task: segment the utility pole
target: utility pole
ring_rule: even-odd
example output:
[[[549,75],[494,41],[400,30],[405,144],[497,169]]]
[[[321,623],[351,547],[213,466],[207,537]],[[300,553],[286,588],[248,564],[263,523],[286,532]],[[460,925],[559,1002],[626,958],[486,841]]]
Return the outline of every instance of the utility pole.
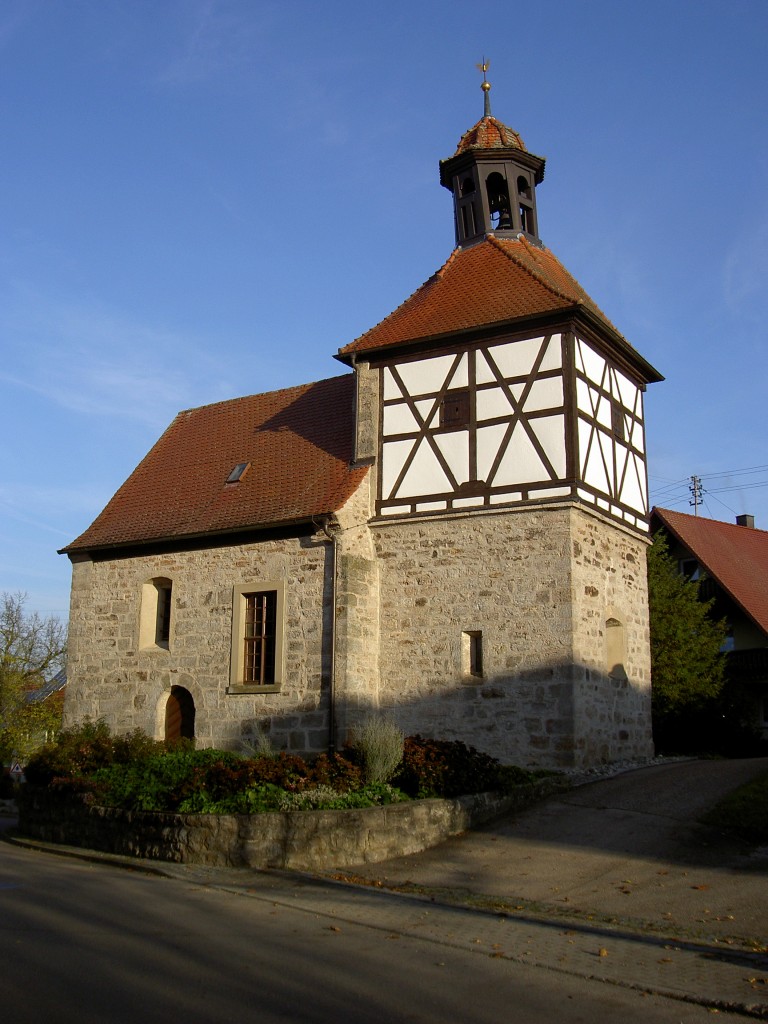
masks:
[[[691,500],[689,500],[689,505],[694,507],[694,515],[698,516],[698,509],[702,496],[702,487],[700,477],[693,475],[691,478],[691,483],[689,486],[689,490],[692,496]]]

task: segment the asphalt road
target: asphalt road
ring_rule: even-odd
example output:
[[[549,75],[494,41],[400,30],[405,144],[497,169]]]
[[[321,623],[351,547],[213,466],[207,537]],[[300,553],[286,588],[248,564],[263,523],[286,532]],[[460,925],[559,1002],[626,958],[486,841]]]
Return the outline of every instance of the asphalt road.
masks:
[[[527,964],[508,952],[512,938],[505,923],[488,915],[472,921],[478,938],[467,935],[468,913],[443,909],[432,913],[422,902],[391,896],[338,886],[321,885],[315,894],[309,882],[266,875],[253,876],[252,887],[229,891],[195,881],[191,876],[161,877],[0,843],[0,1003],[4,1020],[18,1024],[160,1024],[180,1020],[198,1024],[229,1022],[416,1022],[420,1024],[508,1021],[607,1024],[699,1024],[712,1018],[706,1008]],[[355,907],[366,906],[362,921],[354,921]],[[744,1020],[722,1011],[722,1021]]]

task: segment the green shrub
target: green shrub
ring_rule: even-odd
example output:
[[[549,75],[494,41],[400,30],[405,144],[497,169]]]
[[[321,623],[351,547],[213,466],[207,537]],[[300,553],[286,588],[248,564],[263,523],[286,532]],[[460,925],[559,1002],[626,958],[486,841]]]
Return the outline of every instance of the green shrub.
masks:
[[[127,764],[152,757],[162,750],[164,745],[152,739],[139,729],[123,735],[113,736],[108,725],[102,720],[94,721],[87,720],[80,724],[60,732],[55,743],[46,745],[31,758],[25,770],[27,781],[37,785],[49,785],[55,778],[79,778],[89,776],[101,768],[111,764]]]
[[[320,785],[306,789],[298,793],[283,793],[280,803],[280,811],[325,809],[334,810],[371,807],[403,801],[408,798],[402,792],[385,783],[372,783],[354,791],[341,792],[328,785]]]

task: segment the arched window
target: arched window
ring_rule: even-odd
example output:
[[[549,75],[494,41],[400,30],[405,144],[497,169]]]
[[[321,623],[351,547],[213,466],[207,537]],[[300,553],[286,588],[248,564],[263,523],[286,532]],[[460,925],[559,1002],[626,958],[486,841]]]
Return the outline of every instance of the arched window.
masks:
[[[509,192],[506,179],[498,172],[492,172],[486,180],[486,187],[491,218],[491,222],[494,229],[503,230],[511,230],[513,226],[512,222]]]
[[[523,231],[529,234],[535,234],[535,227],[533,213],[533,205],[531,184],[528,179],[523,176],[519,176],[516,183],[520,218],[520,224]]]
[[[171,635],[171,613],[172,581],[164,577],[157,577],[145,583],[142,588],[140,619],[140,647],[168,649]]]

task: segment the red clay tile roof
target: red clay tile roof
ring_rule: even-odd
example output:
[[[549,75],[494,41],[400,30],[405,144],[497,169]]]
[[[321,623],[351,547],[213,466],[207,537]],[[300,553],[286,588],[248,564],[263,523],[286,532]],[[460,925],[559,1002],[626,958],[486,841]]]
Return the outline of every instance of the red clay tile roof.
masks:
[[[354,423],[353,374],[346,375],[285,390],[241,398],[181,412],[90,527],[63,551],[67,552],[221,533],[301,521],[339,510],[357,488],[368,470],[350,468]],[[252,464],[239,483],[224,483],[234,467],[244,461]]]
[[[482,242],[464,249],[456,248],[443,267],[385,319],[338,352],[340,356],[367,351],[549,312],[565,311],[580,307],[589,310],[649,372],[648,380],[663,379],[635,353],[577,282],[549,250],[534,245],[522,235],[514,239],[501,239],[490,235]]]
[[[695,558],[757,625],[768,635],[768,532],[658,508],[652,511],[652,524],[661,523]]]
[[[463,134],[459,142],[454,157],[471,150],[483,149],[516,148],[526,152],[526,148],[520,136],[516,131],[490,115],[486,115],[471,128]]]

